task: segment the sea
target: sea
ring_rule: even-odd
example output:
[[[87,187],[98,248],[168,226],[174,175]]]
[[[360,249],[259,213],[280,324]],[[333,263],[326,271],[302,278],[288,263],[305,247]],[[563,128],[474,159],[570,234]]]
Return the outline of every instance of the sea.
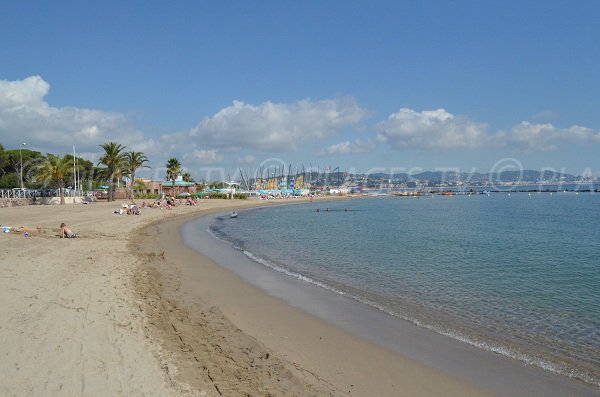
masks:
[[[530,193],[506,192],[471,195],[408,197],[378,197],[306,203],[248,210],[233,219],[225,215],[211,218],[209,229],[212,234],[270,270],[349,298],[380,311],[449,337],[600,387],[600,193],[570,191]]]

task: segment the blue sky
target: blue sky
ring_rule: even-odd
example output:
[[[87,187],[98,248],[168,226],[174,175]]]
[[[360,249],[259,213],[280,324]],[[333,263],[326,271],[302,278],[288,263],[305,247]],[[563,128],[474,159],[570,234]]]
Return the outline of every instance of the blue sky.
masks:
[[[26,141],[29,148],[61,154],[71,151],[73,143],[86,158],[97,160],[102,142],[117,141],[147,154],[154,168],[146,173],[162,178],[167,157],[175,156],[199,180],[208,172],[212,176],[279,162],[336,167],[364,172],[375,169],[389,171],[451,169],[489,171],[510,163],[533,169],[551,168],[577,174],[600,171],[597,154],[600,147],[599,75],[600,3],[595,1],[411,1],[360,1],[151,2],[28,2],[4,3],[0,19],[0,143],[11,149]]]

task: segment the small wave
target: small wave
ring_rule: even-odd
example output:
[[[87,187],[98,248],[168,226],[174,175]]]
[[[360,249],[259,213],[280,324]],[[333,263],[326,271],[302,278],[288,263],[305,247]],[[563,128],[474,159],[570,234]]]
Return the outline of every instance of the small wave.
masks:
[[[255,262],[259,263],[273,270],[283,273],[287,275],[303,281],[312,284],[341,295],[346,295],[346,293],[340,290],[301,274],[297,273],[276,265],[269,261],[265,259],[259,257],[246,250],[241,250],[244,254]]]
[[[292,271],[243,249],[244,241],[235,239],[228,239],[226,234],[219,231],[218,227],[213,230],[210,226],[206,231],[215,238],[228,244],[233,248],[241,251],[249,259],[270,269],[351,299],[374,308],[384,313],[409,322],[417,326],[485,350],[504,356],[556,373],[600,387],[600,379],[592,374],[586,373],[559,363],[554,363],[508,347],[499,346],[487,341],[483,341],[464,335],[457,331],[430,324],[416,318],[399,313],[371,300],[361,296],[348,293],[340,289],[297,272]]]

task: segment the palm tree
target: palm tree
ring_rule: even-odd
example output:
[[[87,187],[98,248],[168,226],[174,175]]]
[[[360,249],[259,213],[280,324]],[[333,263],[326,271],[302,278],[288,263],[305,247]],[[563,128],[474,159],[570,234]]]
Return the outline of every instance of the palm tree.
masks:
[[[148,158],[141,152],[130,151],[130,152],[125,153],[127,162],[127,170],[129,174],[131,180],[130,185],[131,199],[135,198],[134,197],[134,186],[135,176],[136,170],[143,167],[150,168],[147,164],[146,166],[145,163],[149,162]]]
[[[71,167],[72,163],[66,155],[61,158],[52,154],[48,154],[48,156],[44,162],[40,166],[38,170],[38,178],[43,181],[55,181],[58,185],[61,205],[65,204],[63,187],[64,185],[64,179],[71,171]]]
[[[108,177],[109,175],[109,186],[108,201],[114,201],[115,197],[115,180],[118,175],[122,174],[126,166],[126,155],[123,151],[126,147],[115,142],[110,142],[100,145],[105,151],[105,153],[100,159],[98,164],[102,164],[106,166]]]
[[[194,182],[194,179],[192,177],[190,172],[184,172],[182,176],[182,180],[186,182]]]
[[[144,191],[147,189],[147,185],[146,184],[142,179],[137,179],[139,180],[135,181],[135,189],[139,191]]]
[[[173,193],[171,194],[175,195],[175,181],[179,175],[181,171],[181,164],[176,158],[172,157],[168,161],[166,165],[167,171],[167,176],[172,182],[172,187]]]

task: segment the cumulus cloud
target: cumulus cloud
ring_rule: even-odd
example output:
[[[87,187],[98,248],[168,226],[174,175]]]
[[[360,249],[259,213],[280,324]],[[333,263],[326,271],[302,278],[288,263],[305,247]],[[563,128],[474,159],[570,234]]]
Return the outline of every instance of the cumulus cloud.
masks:
[[[376,138],[379,142],[389,144],[392,148],[399,149],[449,150],[454,149],[474,149],[484,147],[505,147],[530,151],[547,151],[559,149],[560,145],[573,144],[600,143],[600,131],[576,125],[566,128],[559,128],[549,123],[532,123],[524,120],[507,131],[500,130],[493,134],[488,132],[486,124],[477,122],[465,117],[456,116],[443,109],[419,112],[411,109],[402,108],[399,112],[391,114],[387,120],[380,122],[377,126],[379,132]],[[551,113],[545,112],[545,116],[549,117]]]
[[[56,153],[68,152],[74,143],[80,151],[98,152],[98,145],[112,140],[125,144],[136,144],[142,140],[143,135],[132,127],[127,117],[120,113],[70,107],[57,108],[49,105],[44,99],[50,89],[50,85],[39,76],[31,76],[22,80],[12,81],[0,80],[0,134],[6,147],[14,147],[23,142],[27,142],[29,147]]]
[[[232,105],[221,110],[212,116],[204,118],[197,126],[190,131],[190,137],[198,138],[205,144],[212,147],[233,149],[250,148],[264,152],[275,151],[293,151],[304,145],[319,142],[334,135],[342,129],[357,124],[366,117],[367,113],[351,97],[338,100],[324,100],[318,101],[302,100],[298,102],[289,104],[275,103],[269,101],[256,106],[239,101],[234,101]]]
[[[502,131],[498,133],[495,139],[499,143],[527,150],[538,150],[547,151],[556,150],[561,144],[570,143],[586,144],[587,143],[600,143],[600,132],[589,128],[575,125],[567,128],[558,128],[549,123],[539,124],[535,124],[525,121],[523,121],[507,132]]]
[[[381,132],[376,136],[380,142],[384,142],[396,149],[418,148],[423,149],[437,149],[441,150],[448,149],[476,148],[485,144],[487,140],[486,124],[476,122],[465,117],[456,116],[442,109],[418,112],[411,109],[403,108],[398,112],[391,114],[388,119],[378,124],[377,129]]]
[[[333,155],[355,154],[364,153],[373,150],[375,147],[374,143],[369,140],[365,141],[357,139],[353,141],[346,141],[333,144],[325,148],[318,153],[322,156]]]
[[[195,162],[196,164],[205,165],[212,165],[221,163],[223,160],[223,155],[219,154],[217,150],[211,149],[213,150],[200,150],[196,149],[191,152],[191,157]]]

